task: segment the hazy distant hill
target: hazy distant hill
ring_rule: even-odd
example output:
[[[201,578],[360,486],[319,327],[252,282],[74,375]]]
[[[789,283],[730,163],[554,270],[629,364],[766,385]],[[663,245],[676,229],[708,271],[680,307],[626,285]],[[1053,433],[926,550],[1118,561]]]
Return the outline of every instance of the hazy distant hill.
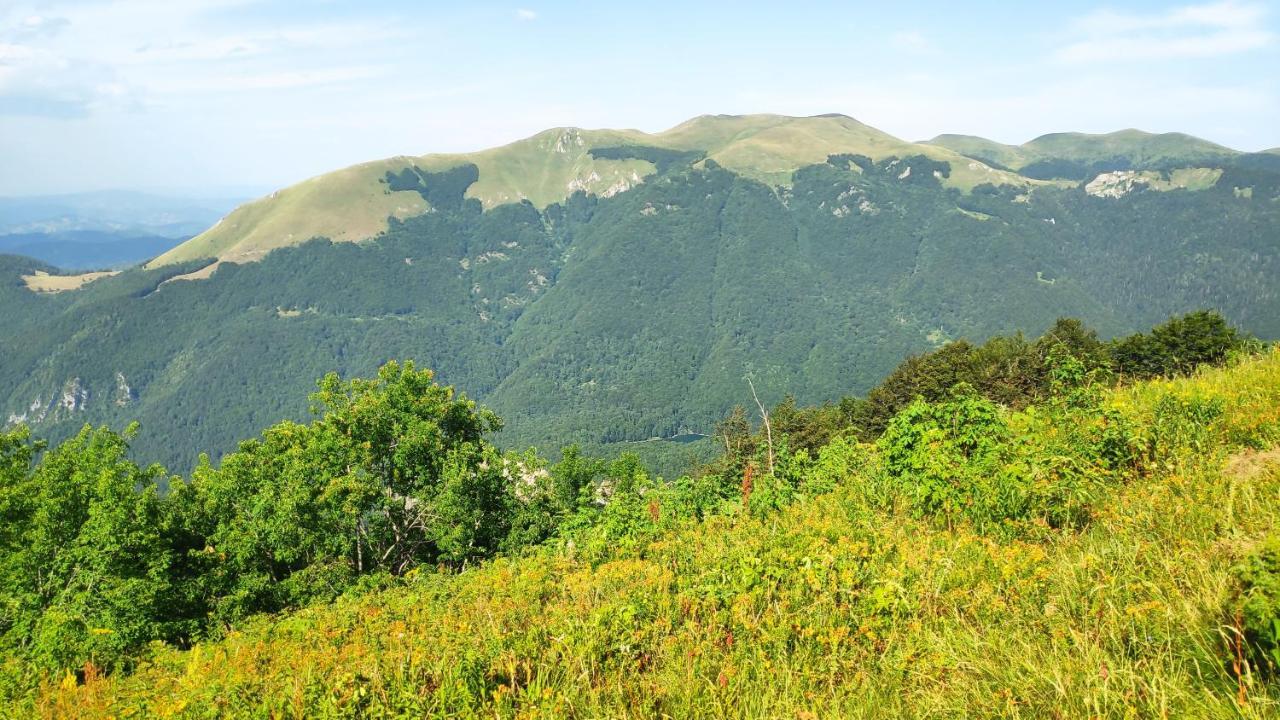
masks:
[[[151,259],[185,241],[189,237],[181,236],[138,235],[127,231],[115,232],[95,230],[77,230],[46,233],[20,233],[0,235],[0,253],[23,255],[35,258],[67,270],[125,267]]]
[[[383,160],[314,178],[245,205],[148,266],[83,284],[35,275],[53,269],[16,258],[0,259],[0,360],[0,420],[32,423],[42,435],[61,436],[85,422],[143,421],[139,453],[185,467],[201,449],[220,453],[275,420],[306,415],[304,397],[313,379],[329,370],[367,375],[388,358],[414,358],[498,410],[507,419],[506,443],[548,445],[577,440],[593,448],[707,430],[735,404],[750,401],[744,378],[750,374],[766,403],[792,392],[804,404],[864,391],[907,355],[957,337],[980,338],[1017,329],[1039,332],[1061,314],[1081,317],[1107,334],[1137,331],[1179,312],[1211,306],[1260,336],[1280,337],[1280,157],[1241,154],[1184,135],[1050,135],[1018,148],[946,135],[927,144],[907,143],[846,117],[705,116],[660,133],[555,129],[507,146],[471,154]]]
[[[242,201],[238,199],[171,197],[124,191],[96,192],[50,196],[0,197],[0,252],[27,255],[66,269],[83,269],[126,266],[151,259],[206,229]]]
[[[194,235],[206,229],[243,200],[238,198],[205,198],[173,197],[126,191],[102,191],[62,195],[13,197],[0,197],[0,235],[23,233],[49,233],[73,231],[106,231],[173,237]]]

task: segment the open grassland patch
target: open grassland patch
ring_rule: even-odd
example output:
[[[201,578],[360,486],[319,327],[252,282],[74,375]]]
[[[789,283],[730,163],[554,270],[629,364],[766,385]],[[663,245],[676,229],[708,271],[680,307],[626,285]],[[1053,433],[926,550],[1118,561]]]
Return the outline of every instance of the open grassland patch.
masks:
[[[115,271],[107,271],[91,272],[74,275],[52,275],[44,271],[36,270],[33,274],[21,276],[25,286],[31,291],[41,293],[58,293],[78,289],[88,283],[103,277],[109,277],[119,273]]]

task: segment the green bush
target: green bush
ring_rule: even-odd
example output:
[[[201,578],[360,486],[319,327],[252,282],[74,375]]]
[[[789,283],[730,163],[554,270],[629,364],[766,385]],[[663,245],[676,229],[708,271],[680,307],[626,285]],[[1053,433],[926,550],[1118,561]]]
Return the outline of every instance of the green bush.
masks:
[[[903,492],[917,515],[934,514],[948,518],[963,515],[980,524],[1016,514],[1016,499],[991,484],[1003,477],[999,453],[1009,430],[1000,407],[972,392],[972,388],[963,385],[953,389],[953,399],[939,403],[931,403],[918,398],[892,419],[878,443],[884,458],[885,470]]]
[[[1138,333],[1113,342],[1111,351],[1118,373],[1141,378],[1190,373],[1202,364],[1221,364],[1233,350],[1238,349],[1245,341],[1238,331],[1228,323],[1222,315],[1215,311],[1203,310],[1172,318],[1153,328],[1149,334]]]
[[[1168,394],[1157,400],[1150,430],[1150,452],[1153,460],[1171,461],[1181,450],[1203,451],[1213,439],[1210,431],[1214,421],[1221,418],[1226,408],[1221,398],[1184,397]]]
[[[1241,628],[1251,661],[1257,669],[1274,676],[1280,671],[1280,537],[1272,537],[1234,569],[1241,584],[1239,612]]]

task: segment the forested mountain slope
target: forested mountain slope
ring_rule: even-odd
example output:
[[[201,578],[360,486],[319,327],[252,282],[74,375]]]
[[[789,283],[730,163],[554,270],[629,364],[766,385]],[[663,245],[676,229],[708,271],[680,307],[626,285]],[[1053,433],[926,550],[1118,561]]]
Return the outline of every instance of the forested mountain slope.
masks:
[[[1103,174],[1085,181],[1033,179],[987,166],[949,150],[899,141],[848,118],[702,117],[662,134],[558,131],[475,156],[391,161],[332,176],[325,176],[235,212],[208,233],[152,264],[57,294],[32,294],[24,279],[49,268],[22,259],[0,258],[0,417],[57,440],[88,423],[142,421],[135,451],[183,470],[203,451],[221,454],[254,429],[286,417],[304,418],[311,380],[327,371],[366,375],[388,358],[412,357],[500,411],[507,421],[503,442],[550,447],[577,441],[591,447],[708,431],[732,406],[749,401],[748,375],[769,405],[790,393],[806,404],[862,393],[906,356],[958,337],[977,339],[1021,328],[1038,333],[1063,314],[1080,317],[1107,335],[1126,333],[1194,308],[1215,307],[1243,328],[1264,337],[1280,336],[1277,261],[1280,243],[1280,165],[1272,155],[1233,155],[1207,168],[1198,154],[1179,167]],[[387,227],[370,242],[300,241],[315,231],[303,222],[286,241],[262,228],[285,227],[319,201],[333,222],[353,221],[344,241]],[[624,188],[573,182],[587,165],[605,182],[604,167],[645,169]],[[364,182],[361,197],[392,198],[394,207],[343,200]],[[252,231],[227,234],[235,222]]]

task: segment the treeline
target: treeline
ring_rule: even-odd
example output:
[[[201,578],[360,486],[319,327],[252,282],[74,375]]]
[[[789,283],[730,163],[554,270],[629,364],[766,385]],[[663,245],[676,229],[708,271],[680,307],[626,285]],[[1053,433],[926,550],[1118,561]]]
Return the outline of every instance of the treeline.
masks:
[[[954,398],[958,386],[997,404],[1016,409],[1047,399],[1055,387],[1054,355],[1068,355],[1079,362],[1082,370],[1102,382],[1139,380],[1188,373],[1203,364],[1221,364],[1230,354],[1258,345],[1258,341],[1234,328],[1218,312],[1203,310],[1172,318],[1147,333],[1138,333],[1105,342],[1079,320],[1063,317],[1036,340],[1017,334],[993,337],[980,345],[959,339],[932,351],[909,357],[863,397],[845,397],[837,403],[802,408],[790,397],[770,411],[771,430],[778,438],[786,437],[790,448],[814,451],[842,434],[867,443],[879,438],[897,414],[917,399],[938,402]],[[746,408],[740,406],[717,426],[715,437],[725,450],[723,456],[702,471],[716,472],[730,466],[740,470],[767,440],[763,424],[753,431]]]
[[[23,427],[0,435],[0,650],[34,668],[127,668],[147,644],[157,640],[182,646],[220,634],[253,613],[272,612],[367,589],[416,572],[461,568],[497,554],[514,554],[554,538],[580,557],[602,560],[679,519],[696,519],[730,505],[761,513],[830,487],[874,455],[885,492],[904,492],[922,513],[1008,533],[1044,525],[1070,528],[1088,520],[1081,488],[1138,466],[1151,452],[1151,440],[1102,414],[1091,393],[1109,378],[1183,372],[1200,363],[1218,363],[1247,342],[1215,313],[1193,313],[1143,334],[1104,344],[1076,321],[1063,320],[1036,342],[1008,336],[975,346],[960,342],[909,360],[865,398],[806,410],[784,402],[757,431],[743,410],[722,422],[716,438],[726,447],[723,458],[669,483],[650,476],[633,454],[606,463],[569,448],[554,465],[533,453],[503,454],[486,438],[501,427],[499,418],[410,364],[387,363],[374,379],[323,378],[312,398],[313,422],[276,424],[214,465],[204,460],[188,479],[172,478],[159,466],[143,467],[128,457],[133,427],[121,434],[92,426],[49,450]],[[1045,416],[1057,430],[1018,436],[1001,409],[1042,401],[1059,409]],[[1074,453],[1081,459],[1067,467],[1049,466]],[[1199,408],[1172,408],[1174,420]]]

